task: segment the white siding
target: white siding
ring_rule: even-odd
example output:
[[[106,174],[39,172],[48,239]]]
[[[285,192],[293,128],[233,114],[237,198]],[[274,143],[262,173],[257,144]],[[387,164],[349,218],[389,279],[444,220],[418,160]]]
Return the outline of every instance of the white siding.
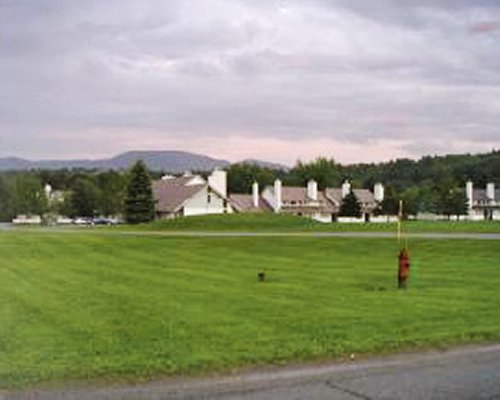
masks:
[[[188,200],[184,206],[184,216],[200,215],[209,214],[222,214],[225,212],[224,201],[219,195],[212,191],[209,192],[207,187],[203,188],[203,189],[190,199]],[[208,200],[210,196],[210,202]]]
[[[273,193],[269,187],[266,187],[262,193],[262,197],[270,206],[273,210],[273,211],[276,210],[276,199]]]

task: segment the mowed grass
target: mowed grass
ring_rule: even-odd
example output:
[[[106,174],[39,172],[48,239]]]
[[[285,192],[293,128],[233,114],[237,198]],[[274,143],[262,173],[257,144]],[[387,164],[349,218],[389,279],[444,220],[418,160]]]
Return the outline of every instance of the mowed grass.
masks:
[[[202,374],[215,371],[227,372],[236,367],[283,363],[291,361],[336,359],[351,354],[386,352],[449,344],[500,340],[500,299],[498,288],[500,277],[500,246],[498,241],[436,240],[412,240],[410,245],[413,267],[409,291],[396,290],[396,246],[393,240],[349,238],[190,238],[93,235],[82,233],[65,234],[9,231],[0,233],[0,388],[26,387],[48,382],[62,384],[66,381],[132,381],[183,374]],[[256,275],[259,270],[266,270],[268,281],[257,283]]]
[[[325,232],[359,231],[374,232],[378,231],[387,232],[396,232],[396,223],[321,223],[307,218],[291,215],[267,213],[244,213],[238,214],[194,216],[153,222],[149,224],[143,224],[132,227],[128,226],[112,227],[116,230],[159,230],[200,231],[244,231],[267,232],[310,232],[314,231]],[[408,232],[462,232],[493,233],[500,232],[500,221],[404,221],[403,226],[404,230]]]

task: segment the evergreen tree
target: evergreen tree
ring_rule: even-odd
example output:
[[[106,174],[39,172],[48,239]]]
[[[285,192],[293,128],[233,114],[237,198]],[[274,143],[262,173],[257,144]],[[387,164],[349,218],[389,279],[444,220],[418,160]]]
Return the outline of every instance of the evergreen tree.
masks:
[[[340,216],[353,217],[361,217],[361,207],[355,193],[351,190],[349,194],[346,195],[342,201],[339,214]]]
[[[124,214],[126,222],[133,224],[153,221],[155,214],[155,207],[150,177],[145,165],[140,159],[134,165],[131,170],[126,192]]]

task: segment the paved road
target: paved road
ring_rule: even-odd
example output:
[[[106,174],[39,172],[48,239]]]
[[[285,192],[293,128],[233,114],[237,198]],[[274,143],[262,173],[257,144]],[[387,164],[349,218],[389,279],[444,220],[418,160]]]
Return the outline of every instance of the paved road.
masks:
[[[121,400],[177,400],[182,399],[197,400],[208,399],[233,400],[293,400],[306,399],[316,400],[397,399],[401,400],[434,399],[474,400],[487,399],[500,399],[500,345],[462,348],[444,352],[433,352],[405,354],[388,357],[319,366],[291,367],[251,373],[244,375],[213,379],[156,382],[139,386],[112,388],[92,388],[69,390],[51,390],[10,393],[0,392],[0,400],[18,400],[25,399],[48,400],[77,399],[88,400],[92,399]]]

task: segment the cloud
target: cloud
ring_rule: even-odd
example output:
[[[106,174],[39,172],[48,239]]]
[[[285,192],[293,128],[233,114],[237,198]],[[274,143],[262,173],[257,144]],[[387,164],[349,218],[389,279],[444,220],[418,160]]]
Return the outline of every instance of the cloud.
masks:
[[[0,1],[0,155],[29,155],[35,157],[91,156],[107,149],[108,155],[140,145],[142,139],[150,148],[179,148],[210,152],[220,149],[219,157],[250,153],[254,148],[278,160],[295,160],[304,146],[316,150],[321,142],[337,159],[356,160],[335,152],[346,152],[366,161],[379,156],[386,143],[388,159],[399,149],[401,155],[414,156],[443,149],[442,143],[461,143],[488,150],[491,144],[499,143],[500,50],[493,35],[471,35],[471,32],[492,33],[497,29],[494,21],[500,21],[500,7],[497,1],[422,1],[418,2],[350,0],[264,1],[168,1],[162,0],[96,1]]]
[[[500,22],[490,21],[482,21],[484,22],[479,22],[472,25],[470,29],[471,33],[489,33],[491,32],[500,31]]]

